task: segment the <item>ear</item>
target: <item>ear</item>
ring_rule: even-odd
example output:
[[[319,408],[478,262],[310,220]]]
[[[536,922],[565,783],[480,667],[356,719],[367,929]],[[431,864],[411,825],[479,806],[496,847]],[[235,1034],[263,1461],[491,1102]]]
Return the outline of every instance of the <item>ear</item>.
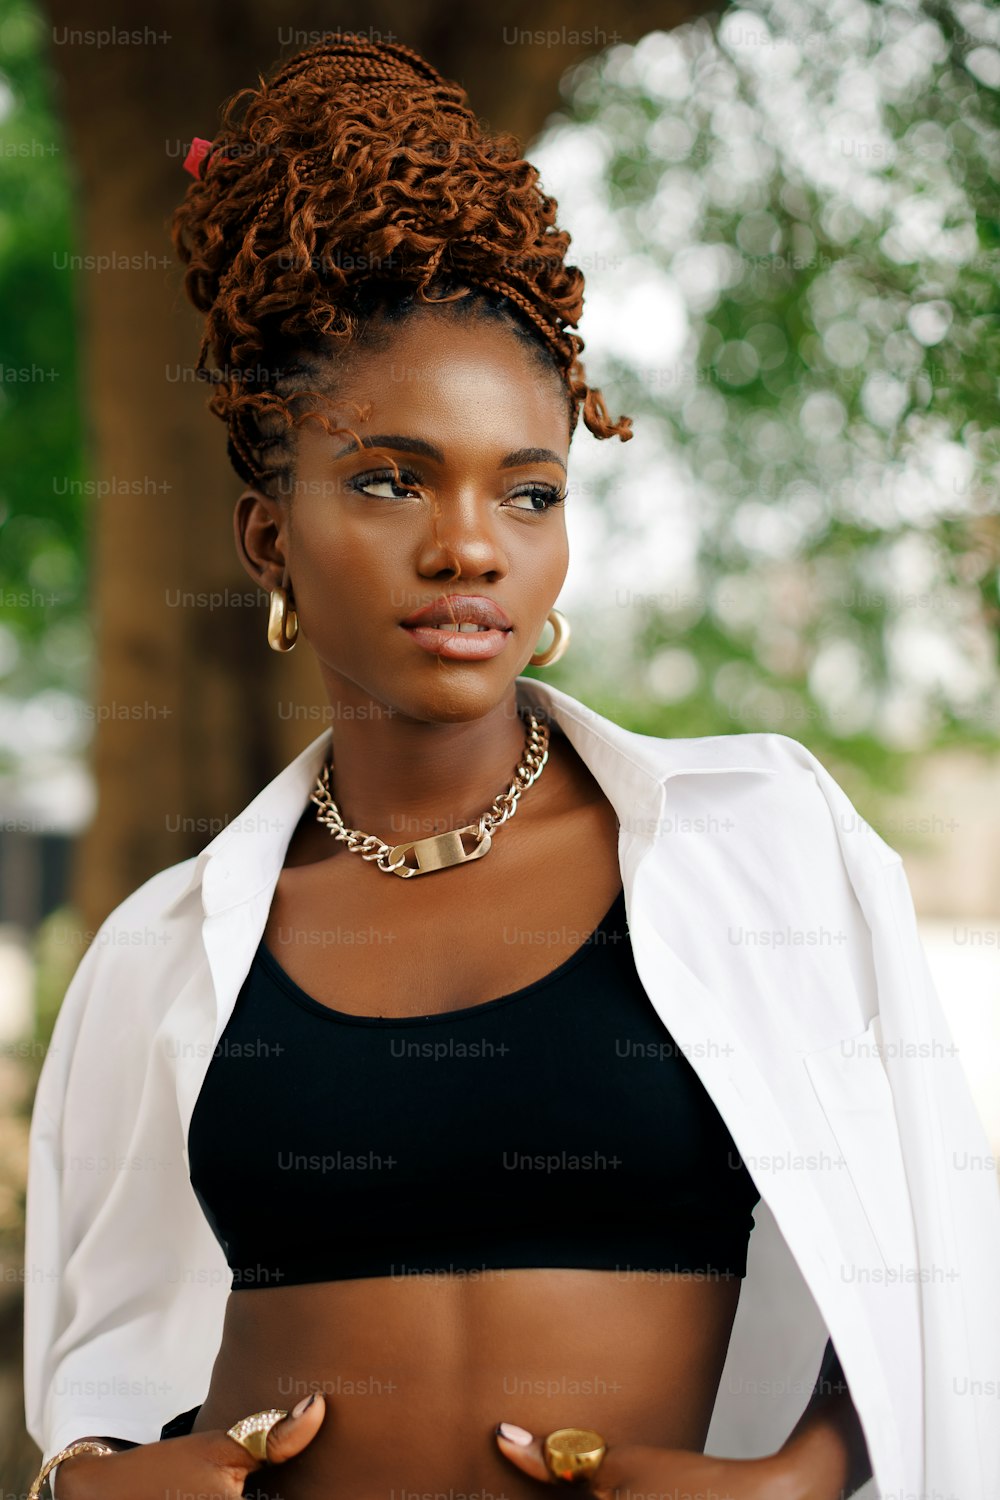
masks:
[[[285,530],[287,522],[287,506],[253,487],[247,487],[236,502],[233,515],[234,538],[240,563],[252,580],[269,591],[285,581],[287,570],[285,548]]]

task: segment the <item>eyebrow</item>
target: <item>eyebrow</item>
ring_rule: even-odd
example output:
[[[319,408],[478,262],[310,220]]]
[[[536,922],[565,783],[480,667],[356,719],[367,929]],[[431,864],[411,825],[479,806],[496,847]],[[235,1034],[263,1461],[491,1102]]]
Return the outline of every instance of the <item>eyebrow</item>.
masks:
[[[334,459],[340,459],[357,450],[359,446],[366,448],[383,448],[419,454],[440,463],[445,463],[444,454],[437,448],[424,440],[397,434],[362,436],[360,443],[352,441],[334,455]],[[539,447],[526,447],[507,454],[497,466],[502,469],[540,462],[553,462],[566,472],[564,463],[553,450]]]

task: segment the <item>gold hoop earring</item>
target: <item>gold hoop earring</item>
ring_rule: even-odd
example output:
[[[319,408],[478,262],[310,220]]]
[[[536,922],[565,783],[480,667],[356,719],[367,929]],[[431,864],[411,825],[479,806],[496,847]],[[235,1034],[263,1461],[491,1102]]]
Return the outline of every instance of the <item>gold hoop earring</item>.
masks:
[[[296,610],[288,601],[287,589],[278,585],[270,594],[270,610],[267,634],[269,646],[276,651],[283,652],[293,649],[298,633],[298,619]]]
[[[546,617],[553,628],[553,641],[545,652],[536,652],[529,660],[529,665],[537,667],[547,667],[560,659],[568,647],[571,633],[568,619],[557,609],[553,608]]]

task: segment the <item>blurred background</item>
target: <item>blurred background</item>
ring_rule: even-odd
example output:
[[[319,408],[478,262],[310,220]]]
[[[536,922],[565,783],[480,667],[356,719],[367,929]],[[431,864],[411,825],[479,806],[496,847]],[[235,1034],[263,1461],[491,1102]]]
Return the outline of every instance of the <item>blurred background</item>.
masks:
[[[560,606],[573,622],[573,647],[544,677],[630,728],[673,737],[777,730],[807,744],[841,782],[862,814],[904,858],[932,968],[995,1153],[1000,1145],[1000,652],[1000,205],[1000,11],[994,5],[908,0],[768,0],[713,8],[693,0],[627,1],[598,23],[567,0],[476,7],[455,27],[446,1],[321,4],[93,3],[83,22],[65,1],[0,0],[0,1440],[0,1476],[22,1494],[38,1457],[23,1431],[20,1384],[25,1150],[34,1084],[66,984],[102,919],[149,875],[198,851],[323,725],[321,680],[303,652],[280,658],[265,646],[266,594],[252,601],[232,543],[231,512],[240,489],[194,369],[200,326],[183,295],[166,225],[189,180],[181,167],[193,136],[213,137],[224,98],[325,33],[348,29],[413,45],[463,85],[492,128],[515,130],[555,198],[587,282],[584,363],[612,409],[635,417],[634,440],[600,444],[581,426],[573,445],[567,515],[573,559]]]

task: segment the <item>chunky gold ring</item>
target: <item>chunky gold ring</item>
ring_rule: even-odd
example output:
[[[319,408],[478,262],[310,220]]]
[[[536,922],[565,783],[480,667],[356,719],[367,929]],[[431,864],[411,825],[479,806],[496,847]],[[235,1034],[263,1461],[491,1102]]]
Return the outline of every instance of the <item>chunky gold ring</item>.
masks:
[[[569,1427],[553,1431],[543,1441],[543,1454],[547,1467],[554,1478],[566,1482],[592,1478],[598,1471],[607,1451],[607,1446],[600,1434],[592,1430]]]
[[[267,1462],[267,1438],[270,1431],[278,1422],[288,1416],[288,1411],[272,1408],[255,1413],[240,1420],[227,1430],[227,1434],[243,1447],[253,1457],[262,1462]]]

